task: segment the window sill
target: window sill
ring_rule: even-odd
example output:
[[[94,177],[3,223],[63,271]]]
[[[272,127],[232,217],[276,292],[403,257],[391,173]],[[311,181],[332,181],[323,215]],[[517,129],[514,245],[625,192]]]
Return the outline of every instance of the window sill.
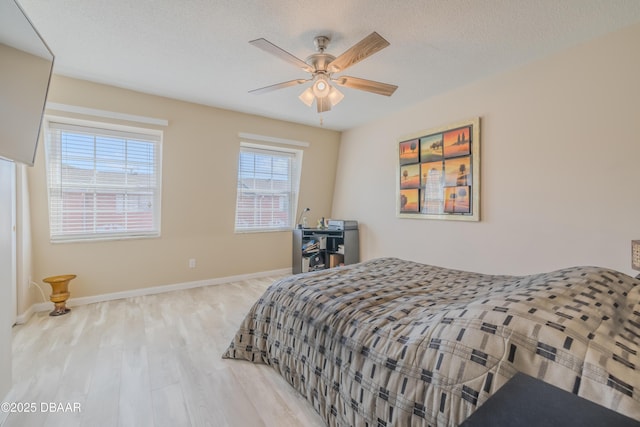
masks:
[[[236,234],[245,234],[262,233],[283,232],[289,232],[293,229],[290,227],[282,227],[284,228],[270,229],[263,228],[259,229],[239,229],[241,230],[235,229],[234,232]]]
[[[76,237],[52,239],[50,237],[50,243],[55,244],[78,243],[92,243],[114,241],[129,240],[152,239],[161,237],[160,232],[155,234],[137,235],[125,235],[97,237],[96,236],[88,237]]]

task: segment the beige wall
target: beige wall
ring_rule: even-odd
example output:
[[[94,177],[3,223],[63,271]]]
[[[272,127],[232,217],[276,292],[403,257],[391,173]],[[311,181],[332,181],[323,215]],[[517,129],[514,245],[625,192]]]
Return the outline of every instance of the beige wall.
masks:
[[[29,182],[33,253],[32,271],[34,280],[42,284],[42,278],[52,275],[72,273],[79,276],[71,284],[72,297],[79,297],[287,268],[291,268],[291,232],[234,234],[237,159],[241,132],[309,142],[310,146],[304,149],[299,206],[312,208],[310,219],[330,214],[341,133],[178,101],[63,77],[54,76],[49,97],[50,102],[157,118],[168,119],[169,125],[164,130],[162,174],[162,237],[155,239],[128,240],[107,242],[50,244],[49,239],[46,184],[43,143],[34,168],[29,169]],[[33,302],[41,302],[41,296],[32,288],[27,301],[20,301],[19,311],[23,313]],[[188,269],[189,258],[197,259],[197,269]]]
[[[640,94],[640,55],[634,44],[640,37],[640,26],[635,26],[532,64],[425,101],[405,111],[342,134],[325,130],[172,100],[58,76],[54,77],[49,98],[52,102],[167,119],[170,125],[164,128],[162,238],[155,239],[89,243],[49,244],[44,151],[40,149],[35,167],[28,169],[32,231],[32,277],[36,281],[53,274],[74,273],[79,276],[72,284],[73,297],[78,297],[290,267],[291,233],[233,234],[238,131],[311,142],[305,150],[300,205],[312,208],[311,222],[321,215],[358,220],[361,224],[361,259],[390,255],[451,267],[494,273],[528,273],[581,264],[597,264],[630,273],[630,239],[640,237],[637,163],[640,153],[637,126]],[[481,223],[396,219],[395,212],[396,141],[400,136],[476,116],[482,119],[482,152]],[[20,290],[19,314],[42,298],[34,287]],[[188,269],[187,259],[197,258],[197,269]],[[317,185],[320,176],[326,186]]]
[[[486,79],[423,102],[403,112],[344,133],[341,144],[332,216],[357,219],[361,224],[362,260],[383,256],[395,256],[443,266],[493,273],[525,274],[576,265],[592,264],[614,268],[630,274],[630,240],[640,238],[640,183],[638,163],[640,156],[640,48],[640,24],[501,75]],[[481,223],[449,221],[398,219],[395,215],[396,142],[400,136],[474,117],[481,116]]]

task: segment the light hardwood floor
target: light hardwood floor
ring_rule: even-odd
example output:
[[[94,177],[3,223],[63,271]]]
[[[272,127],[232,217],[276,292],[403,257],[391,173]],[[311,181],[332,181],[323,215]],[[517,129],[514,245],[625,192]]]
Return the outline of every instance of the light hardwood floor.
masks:
[[[9,413],[3,427],[50,426],[158,426],[324,426],[322,420],[305,400],[268,366],[221,358],[237,327],[252,304],[277,277],[273,277],[74,307],[69,315],[50,318],[47,313],[39,313],[24,325],[14,327],[13,348],[14,384],[11,396],[16,402],[37,404],[36,413]],[[42,403],[80,404],[80,412],[41,412]]]

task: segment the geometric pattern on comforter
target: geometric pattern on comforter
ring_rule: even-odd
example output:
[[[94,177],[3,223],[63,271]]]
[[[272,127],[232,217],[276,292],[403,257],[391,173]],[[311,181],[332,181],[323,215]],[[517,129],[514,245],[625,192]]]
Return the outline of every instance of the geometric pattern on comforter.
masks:
[[[454,426],[461,423],[518,371],[522,372],[640,421],[640,281],[614,270],[592,267],[577,267],[528,276],[499,276],[459,271],[391,258],[382,258],[358,264],[288,277],[273,284],[250,310],[223,357],[241,359],[271,365],[310,402],[329,426]]]

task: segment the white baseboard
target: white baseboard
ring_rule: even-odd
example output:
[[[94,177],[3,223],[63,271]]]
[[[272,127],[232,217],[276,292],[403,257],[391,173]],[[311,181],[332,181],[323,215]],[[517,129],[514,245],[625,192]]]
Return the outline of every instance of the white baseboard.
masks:
[[[45,305],[42,303],[38,303],[40,304],[34,304],[30,306],[26,311],[21,314],[19,314],[16,318],[15,324],[19,325],[21,324],[25,324],[36,312],[36,307],[41,305]],[[47,306],[51,307],[50,305]]]
[[[292,269],[283,269],[253,273],[210,279],[144,288],[85,297],[71,298],[67,301],[67,306],[71,307],[101,302],[140,296],[150,295],[213,285],[217,285],[246,280],[277,275],[285,275],[292,274]],[[16,324],[25,324],[36,312],[49,311],[53,309],[52,303],[49,302],[45,303],[37,303],[32,305],[23,313],[17,316],[16,320]]]

